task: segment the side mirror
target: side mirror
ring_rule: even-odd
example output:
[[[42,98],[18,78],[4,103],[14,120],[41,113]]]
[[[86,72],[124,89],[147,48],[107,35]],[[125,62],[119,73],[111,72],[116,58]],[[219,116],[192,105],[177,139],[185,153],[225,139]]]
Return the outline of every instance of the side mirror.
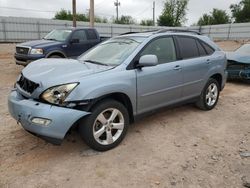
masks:
[[[72,44],[76,43],[80,43],[80,40],[75,38],[76,39],[71,39],[70,43]]]
[[[156,66],[158,63],[158,59],[156,55],[142,55],[144,56],[140,57],[139,62],[137,66],[138,67],[145,67]]]

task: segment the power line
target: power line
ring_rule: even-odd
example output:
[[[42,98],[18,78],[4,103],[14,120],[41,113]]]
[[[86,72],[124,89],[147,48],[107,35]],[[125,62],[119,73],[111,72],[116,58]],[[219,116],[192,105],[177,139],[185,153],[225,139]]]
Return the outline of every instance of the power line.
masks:
[[[5,9],[16,10],[25,11],[40,12],[47,12],[45,13],[51,12],[52,13],[56,13],[57,11],[42,10],[32,9],[21,8],[9,7],[0,7],[0,9]]]

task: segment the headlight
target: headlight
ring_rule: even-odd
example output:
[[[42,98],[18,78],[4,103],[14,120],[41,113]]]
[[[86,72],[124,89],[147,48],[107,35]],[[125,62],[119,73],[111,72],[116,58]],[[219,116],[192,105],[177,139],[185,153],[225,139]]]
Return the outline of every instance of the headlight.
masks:
[[[63,105],[64,102],[67,97],[71,92],[78,84],[79,83],[69,83],[71,84],[67,84],[53,87],[48,89],[42,94],[41,98],[46,101],[50,103],[59,105]]]
[[[30,54],[43,54],[43,49],[31,49]]]

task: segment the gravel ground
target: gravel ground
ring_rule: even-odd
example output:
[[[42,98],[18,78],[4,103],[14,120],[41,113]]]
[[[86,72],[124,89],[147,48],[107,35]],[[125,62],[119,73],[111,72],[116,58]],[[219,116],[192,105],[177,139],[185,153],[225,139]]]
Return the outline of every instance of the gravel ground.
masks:
[[[250,151],[250,90],[249,85],[238,82],[228,83],[221,94],[218,105],[214,110],[207,112],[201,111],[190,105],[162,111],[135,123],[131,126],[125,139],[118,147],[110,151],[102,153],[91,150],[83,143],[78,134],[74,132],[66,138],[61,146],[54,146],[26,132],[9,115],[7,107],[7,97],[22,67],[15,65],[13,58],[14,44],[0,44],[0,89],[1,93],[0,98],[0,187],[23,187],[27,188],[32,187],[106,187],[112,188],[123,187],[147,188],[152,187],[180,187],[187,188],[200,187],[227,188],[232,187],[237,188],[245,186],[250,182],[250,158],[240,156],[240,152]],[[217,42],[225,50],[232,50],[240,46],[240,42]]]

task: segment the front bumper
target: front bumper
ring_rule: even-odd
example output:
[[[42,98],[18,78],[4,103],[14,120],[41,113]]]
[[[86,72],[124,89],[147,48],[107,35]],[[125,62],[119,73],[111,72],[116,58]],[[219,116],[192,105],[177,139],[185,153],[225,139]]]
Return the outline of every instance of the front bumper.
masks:
[[[25,66],[29,64],[30,62],[43,58],[45,58],[45,55],[41,54],[43,55],[37,55],[39,54],[35,55],[27,54],[28,55],[23,54],[19,54],[15,53],[14,58],[15,56],[15,60],[17,65],[21,65]]]
[[[9,96],[8,101],[8,105],[9,111],[13,118],[17,120],[22,126],[26,130],[46,140],[55,144],[60,144],[63,140],[67,132],[76,121],[83,117],[88,115],[90,113],[78,110],[50,105],[35,101],[31,99],[26,99],[21,96],[17,91],[12,91]],[[42,118],[47,119],[52,121],[47,126],[33,123],[32,120],[34,118]]]
[[[228,70],[228,79],[239,79],[246,80],[250,80],[250,70],[242,69],[238,69],[240,70]]]

